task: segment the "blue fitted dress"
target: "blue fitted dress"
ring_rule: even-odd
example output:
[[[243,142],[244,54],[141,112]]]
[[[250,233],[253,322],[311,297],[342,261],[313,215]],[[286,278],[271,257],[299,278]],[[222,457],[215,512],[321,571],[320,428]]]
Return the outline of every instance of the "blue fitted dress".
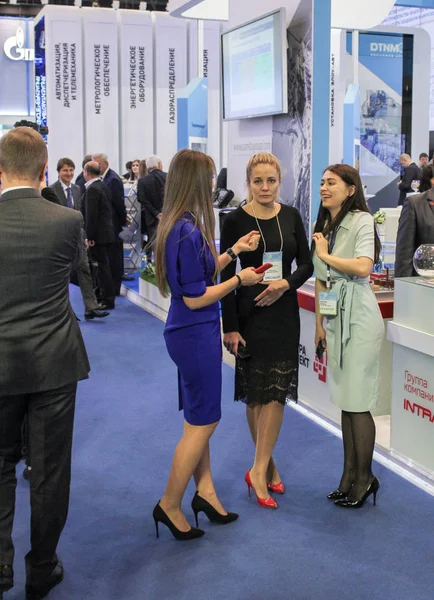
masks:
[[[164,333],[168,353],[178,369],[179,397],[179,409],[184,411],[184,418],[189,424],[198,426],[211,424],[221,419],[222,355],[219,307],[217,302],[197,310],[189,310],[182,297],[194,298],[202,296],[208,287],[213,285],[213,278],[215,263],[209,248],[195,222],[194,217],[186,213],[183,218],[177,221],[169,235],[166,246],[166,273],[171,293],[171,303]]]

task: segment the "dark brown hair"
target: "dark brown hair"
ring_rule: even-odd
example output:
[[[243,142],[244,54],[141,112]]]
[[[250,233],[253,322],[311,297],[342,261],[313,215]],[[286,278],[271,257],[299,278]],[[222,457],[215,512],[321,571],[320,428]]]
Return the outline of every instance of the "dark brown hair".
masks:
[[[75,171],[75,166],[74,162],[70,159],[65,157],[60,159],[59,160],[57,164],[57,169],[58,173],[64,166],[72,167]]]
[[[141,178],[148,174],[148,170],[146,164],[146,159],[142,160],[140,160],[139,167],[139,178]]]
[[[323,173],[329,171],[333,173],[343,180],[347,186],[354,186],[355,190],[353,195],[349,196],[343,203],[340,211],[332,221],[329,210],[323,207],[322,200],[319,209],[315,228],[315,232],[321,232],[326,236],[332,237],[335,231],[337,231],[341,223],[348,213],[356,211],[366,212],[370,212],[365,199],[362,183],[358,171],[349,165],[343,164],[335,164],[327,167]],[[381,243],[376,229],[374,225],[375,255],[374,263],[378,262],[381,249]]]
[[[205,240],[204,244],[208,243],[216,265],[216,276],[217,272],[218,258],[214,239],[215,220],[213,208],[212,179],[215,172],[214,160],[202,152],[185,149],[178,152],[173,159],[170,166],[166,182],[162,216],[158,227],[155,257],[157,285],[162,295],[167,296],[167,284],[165,256],[167,240],[172,229],[186,212],[191,212],[195,218],[195,225],[201,232]]]

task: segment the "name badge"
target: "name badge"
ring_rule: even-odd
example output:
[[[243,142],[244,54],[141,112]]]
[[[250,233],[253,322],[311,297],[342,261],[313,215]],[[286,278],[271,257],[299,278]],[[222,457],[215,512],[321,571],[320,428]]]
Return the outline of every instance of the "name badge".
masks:
[[[337,309],[338,303],[337,294],[332,292],[319,292],[319,311],[321,315],[326,316],[333,316],[333,317],[337,316]]]
[[[283,252],[264,252],[263,257],[263,264],[267,263],[271,263],[273,266],[268,269],[265,273],[263,280],[265,282],[279,280],[283,279],[283,266],[282,268],[283,260]]]

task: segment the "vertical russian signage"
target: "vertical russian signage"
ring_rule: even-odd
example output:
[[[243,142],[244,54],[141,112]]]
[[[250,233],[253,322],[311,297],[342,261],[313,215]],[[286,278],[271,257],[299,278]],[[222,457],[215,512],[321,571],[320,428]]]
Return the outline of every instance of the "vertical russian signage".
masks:
[[[117,10],[119,29],[119,52],[120,80],[121,84],[120,95],[121,165],[129,160],[144,159],[154,153],[154,100],[153,77],[153,33],[151,12],[142,11]]]
[[[83,18],[85,69],[85,151],[89,153],[106,153],[109,158],[110,165],[114,170],[119,171],[119,118],[117,21],[116,12],[110,9],[81,8]]]
[[[171,160],[177,151],[177,90],[181,90],[187,86],[187,22],[183,19],[177,19],[161,13],[154,13],[155,24],[156,54],[155,58],[156,72],[156,101],[155,106],[156,142],[156,152],[162,159],[164,168],[168,169]]]
[[[50,183],[57,178],[56,165],[59,158],[68,156],[79,166],[83,156],[83,86],[81,21],[80,10],[74,7],[66,7],[46,6],[35,21],[35,112],[37,122],[48,126],[49,179]]]
[[[213,158],[218,172],[221,167],[221,124],[222,120],[221,111],[220,51],[220,30],[221,26],[219,22],[211,21],[204,21],[204,28],[203,67],[203,72],[202,76],[208,80],[208,154]]]

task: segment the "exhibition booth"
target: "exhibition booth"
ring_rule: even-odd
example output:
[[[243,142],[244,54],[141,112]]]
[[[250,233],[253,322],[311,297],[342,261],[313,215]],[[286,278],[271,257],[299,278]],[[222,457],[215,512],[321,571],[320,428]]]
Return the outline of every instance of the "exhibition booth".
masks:
[[[377,427],[377,458],[426,489],[432,489],[434,478],[432,438],[434,389],[430,380],[434,364],[434,331],[426,318],[434,296],[434,284],[421,277],[407,280],[393,280],[396,238],[401,208],[396,206],[399,156],[404,150],[415,155],[429,148],[430,75],[426,57],[430,55],[430,40],[425,31],[416,28],[379,25],[393,5],[390,1],[388,8],[375,23],[375,11],[364,18],[371,18],[365,38],[359,39],[359,56],[354,59],[348,29],[356,29],[354,22],[332,29],[329,52],[331,59],[331,79],[323,83],[331,92],[331,105],[319,100],[314,94],[318,75],[314,44],[315,28],[309,33],[305,8],[301,14],[299,2],[295,8],[287,23],[288,55],[288,109],[283,114],[249,119],[229,115],[228,131],[229,147],[228,181],[240,201],[245,196],[244,167],[249,156],[257,150],[268,150],[277,155],[285,169],[281,200],[295,205],[302,215],[307,231],[311,228],[318,206],[318,170],[331,162],[341,162],[349,139],[353,153],[348,161],[360,167],[363,181],[367,181],[366,198],[375,218],[382,245],[381,265],[372,276],[372,285],[384,322],[384,339],[380,362],[381,379],[379,404],[373,414]],[[299,352],[299,409],[336,433],[340,426],[340,412],[330,401],[327,383],[327,354],[319,360],[315,353],[315,305],[314,278],[298,289],[301,323],[301,334]],[[159,318],[166,319],[170,299],[162,299],[151,282],[141,279],[140,296],[135,299]],[[347,121],[349,99],[345,90],[351,85],[358,85],[360,127],[357,132]],[[229,10],[229,30],[247,21],[241,4]],[[311,82],[309,103],[300,105],[301,90],[296,84],[307,79]],[[315,127],[325,103],[331,118],[326,132],[323,123]],[[409,98],[404,97],[407,83],[409,64],[411,68],[412,91]],[[264,10],[253,2],[250,16],[261,16]],[[302,130],[310,134],[309,143],[302,145],[298,133]],[[224,361],[233,367],[235,359],[224,350]],[[321,134],[327,139],[327,153],[321,146]],[[391,96],[384,96],[378,91],[384,88]],[[376,90],[377,96],[369,95],[368,90]],[[384,48],[383,56],[379,56],[378,48]],[[368,61],[368,48],[373,51]],[[300,70],[294,73],[295,64]]]
[[[264,7],[262,0],[233,0],[214,2],[176,0],[169,5],[172,14],[45,5],[34,22],[34,52],[35,118],[39,125],[48,127],[49,176],[52,180],[58,158],[67,155],[79,166],[85,153],[107,152],[112,168],[121,170],[126,161],[156,154],[162,157],[164,171],[179,148],[201,149],[213,157],[217,169],[228,167],[228,188],[234,192],[234,204],[245,200],[245,167],[254,152],[269,151],[276,155],[283,167],[281,202],[297,207],[309,236],[320,205],[319,184],[324,169],[328,164],[346,162],[359,169],[383,245],[380,267],[373,274],[372,285],[385,325],[381,364],[380,402],[374,414],[378,427],[378,450],[386,456],[434,484],[433,437],[431,432],[434,421],[432,370],[434,365],[434,330],[430,321],[425,319],[434,300],[433,284],[420,278],[394,281],[395,244],[400,211],[397,207],[400,172],[399,156],[405,151],[415,157],[429,149],[430,115],[430,59],[432,42],[426,29],[387,18],[393,8],[406,3],[382,0],[270,0]],[[327,356],[317,359],[314,344],[315,320],[314,279],[297,290],[301,317],[299,406],[326,424],[339,427],[340,412],[331,404],[327,384]],[[144,268],[137,291],[124,285],[122,293],[162,320],[166,320],[171,298],[162,298],[156,287],[153,266]],[[142,268],[139,208],[134,189],[126,186],[127,203],[132,225],[124,233],[128,271]],[[224,361],[233,366],[234,358],[224,351]],[[411,5],[434,9],[427,1]],[[216,224],[221,218],[216,207]]]

